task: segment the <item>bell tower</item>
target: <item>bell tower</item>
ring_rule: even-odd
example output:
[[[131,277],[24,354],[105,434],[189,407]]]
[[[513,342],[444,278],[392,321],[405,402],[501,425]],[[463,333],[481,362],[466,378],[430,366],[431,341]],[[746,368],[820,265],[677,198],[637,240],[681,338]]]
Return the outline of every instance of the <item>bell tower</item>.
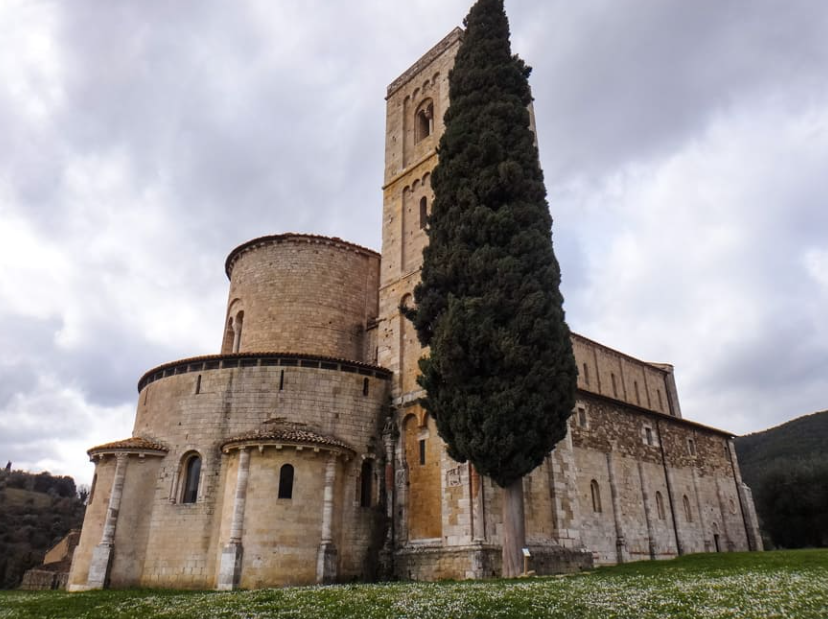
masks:
[[[418,371],[417,362],[422,352],[413,327],[399,312],[400,305],[411,303],[413,290],[420,279],[423,249],[427,243],[426,222],[433,198],[430,180],[432,171],[437,163],[437,147],[444,128],[443,117],[449,102],[449,75],[463,35],[461,28],[456,28],[388,86],[384,182],[383,187],[383,229],[378,352],[377,363],[393,371],[395,377],[392,390],[394,401],[399,404],[414,400],[420,396],[416,378]]]

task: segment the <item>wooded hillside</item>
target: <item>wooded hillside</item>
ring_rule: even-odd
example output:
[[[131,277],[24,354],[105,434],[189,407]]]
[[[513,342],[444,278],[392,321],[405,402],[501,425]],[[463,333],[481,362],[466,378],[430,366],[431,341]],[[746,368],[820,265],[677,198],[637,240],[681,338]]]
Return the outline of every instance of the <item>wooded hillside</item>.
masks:
[[[80,528],[83,520],[87,492],[84,488],[79,496],[73,478],[66,476],[54,476],[46,472],[35,474],[22,471],[0,471],[0,589],[18,588],[25,571],[41,563],[45,553],[72,529]]]
[[[774,546],[788,548],[816,546],[828,546],[828,448],[828,410],[798,418],[769,430],[737,438],[735,442],[743,478],[753,491],[757,509],[765,533]]]

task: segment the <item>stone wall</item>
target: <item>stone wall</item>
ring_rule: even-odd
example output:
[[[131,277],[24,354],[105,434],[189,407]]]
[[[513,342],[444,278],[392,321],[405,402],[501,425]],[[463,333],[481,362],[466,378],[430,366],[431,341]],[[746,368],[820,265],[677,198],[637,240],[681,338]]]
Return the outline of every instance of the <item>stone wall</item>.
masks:
[[[582,521],[581,532],[584,545],[595,553],[596,563],[608,563],[645,558],[664,558],[692,552],[714,551],[718,542],[719,550],[748,550],[744,521],[738,510],[738,489],[728,453],[728,436],[716,430],[663,415],[646,414],[582,392],[577,405],[586,411],[586,426],[577,414],[571,420]],[[592,481],[597,483],[599,502],[593,499]]]
[[[629,356],[577,334],[572,334],[572,344],[579,373],[577,385],[579,389],[643,408],[681,418],[681,414],[672,374],[672,366],[665,364],[650,364]]]
[[[228,259],[228,274],[231,279],[227,313],[222,343],[222,354],[234,352],[231,319],[238,320],[239,312],[243,313],[239,352],[277,351],[306,353],[360,361],[365,361],[365,338],[368,325],[377,318],[377,292],[379,273],[379,254],[341,240],[315,236],[290,234],[266,237],[248,242],[233,251]]]
[[[501,547],[489,544],[472,544],[448,548],[434,545],[407,548],[396,553],[396,575],[402,579],[431,581],[451,579],[492,578],[500,575],[502,562]],[[592,558],[589,553],[565,549],[558,546],[529,545],[531,555],[527,568],[539,575],[574,573],[592,568]]]
[[[264,358],[264,362],[284,362],[290,365],[261,365],[262,359],[251,357],[258,365],[244,367],[244,358],[232,357],[231,368],[218,361],[214,370],[202,359],[199,371],[189,371],[193,365],[188,359],[174,366],[185,370],[145,383],[140,394],[133,435],[161,441],[169,450],[165,457],[141,459],[131,455],[128,460],[110,577],[111,586],[152,586],[194,588],[215,588],[222,547],[226,544],[236,478],[232,458],[219,449],[228,438],[268,427],[266,422],[289,423],[344,441],[359,456],[339,469],[335,499],[337,518],[334,529],[341,578],[365,577],[368,551],[374,540],[380,466],[373,466],[371,506],[362,507],[358,494],[362,457],[379,461],[382,412],[388,397],[388,375],[385,370],[297,358]],[[251,454],[249,501],[244,520],[242,586],[254,587],[269,584],[308,584],[316,582],[316,553],[319,547],[325,458],[314,449],[266,447]],[[113,477],[114,459],[108,456],[98,460],[96,489],[89,506],[71,581],[79,586],[85,584],[93,551],[100,540]],[[202,458],[198,498],[194,503],[182,502],[186,458],[195,452]],[[296,468],[296,493],[291,501],[277,501],[274,476],[288,457]]]

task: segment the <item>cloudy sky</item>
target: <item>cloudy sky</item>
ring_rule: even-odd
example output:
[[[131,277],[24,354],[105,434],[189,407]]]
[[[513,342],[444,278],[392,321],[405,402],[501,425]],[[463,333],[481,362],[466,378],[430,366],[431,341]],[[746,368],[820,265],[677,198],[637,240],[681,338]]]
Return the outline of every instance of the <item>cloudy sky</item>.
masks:
[[[0,458],[22,468],[68,474],[87,484],[93,471],[84,453],[90,446],[130,435],[137,380],[146,369],[174,359],[219,351],[227,290],[222,261],[237,244],[263,234],[292,231],[338,236],[379,250],[385,86],[463,20],[471,0],[248,0],[191,2],[63,0],[3,0],[0,4]],[[537,122],[569,322],[574,330],[642,359],[674,363],[684,416],[742,434],[828,407],[828,3],[811,0],[508,0],[514,50],[532,65]]]

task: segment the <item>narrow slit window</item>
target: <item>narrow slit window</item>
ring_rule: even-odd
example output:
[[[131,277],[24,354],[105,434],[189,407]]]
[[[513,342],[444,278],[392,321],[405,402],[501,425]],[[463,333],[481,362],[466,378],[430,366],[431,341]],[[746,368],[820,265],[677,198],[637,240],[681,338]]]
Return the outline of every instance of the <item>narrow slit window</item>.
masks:
[[[201,469],[201,458],[197,455],[192,455],[187,460],[185,465],[184,486],[182,496],[182,503],[194,503],[197,501]]]
[[[617,386],[616,377],[614,373],[611,373],[611,381],[613,393],[613,395],[616,399],[618,397],[618,393]]]
[[[425,465],[426,461],[426,439],[419,439],[419,465]]]
[[[292,499],[293,488],[294,484],[294,467],[290,464],[286,464],[281,467],[279,480],[278,499]]]
[[[696,454],[696,447],[694,439],[690,438],[687,439],[688,454],[691,456],[695,456]]]
[[[371,507],[372,503],[373,489],[373,468],[371,460],[365,460],[362,465],[361,472],[360,503],[361,507]]]
[[[199,374],[196,379],[195,392],[196,395],[200,394],[201,388],[202,376],[203,375]]]
[[[587,428],[587,415],[584,407],[579,407],[577,413],[578,411],[578,425],[582,428]]]
[[[421,197],[419,205],[419,223],[420,229],[425,229],[427,224],[427,207],[428,203],[426,197]]]
[[[693,522],[693,517],[689,499],[685,494],[683,497],[683,505],[687,522]]]
[[[367,396],[369,393],[369,380],[368,378],[364,378],[363,382],[363,386],[362,390],[363,396]]]
[[[634,390],[637,404],[640,405],[641,403],[639,388],[637,381],[634,381]]]
[[[583,373],[584,381],[585,385],[589,386],[590,382],[589,377],[589,373],[588,366],[585,362],[583,365]]]
[[[645,427],[645,434],[646,444],[652,447],[653,443],[653,432],[651,428],[649,427]]]
[[[590,484],[591,494],[593,509],[594,513],[601,513],[602,511],[600,492],[600,488],[598,483],[596,480],[592,480]]]
[[[656,497],[657,515],[660,520],[665,520],[665,511],[663,498],[660,492],[656,491]]]
[[[284,385],[285,371],[281,369],[280,376],[279,391],[284,390]]]
[[[662,396],[660,390],[657,390],[658,409],[663,412],[663,407]]]
[[[233,322],[233,328],[234,334],[233,347],[232,352],[236,353],[240,352],[244,315],[244,311],[240,311],[236,316]]]

